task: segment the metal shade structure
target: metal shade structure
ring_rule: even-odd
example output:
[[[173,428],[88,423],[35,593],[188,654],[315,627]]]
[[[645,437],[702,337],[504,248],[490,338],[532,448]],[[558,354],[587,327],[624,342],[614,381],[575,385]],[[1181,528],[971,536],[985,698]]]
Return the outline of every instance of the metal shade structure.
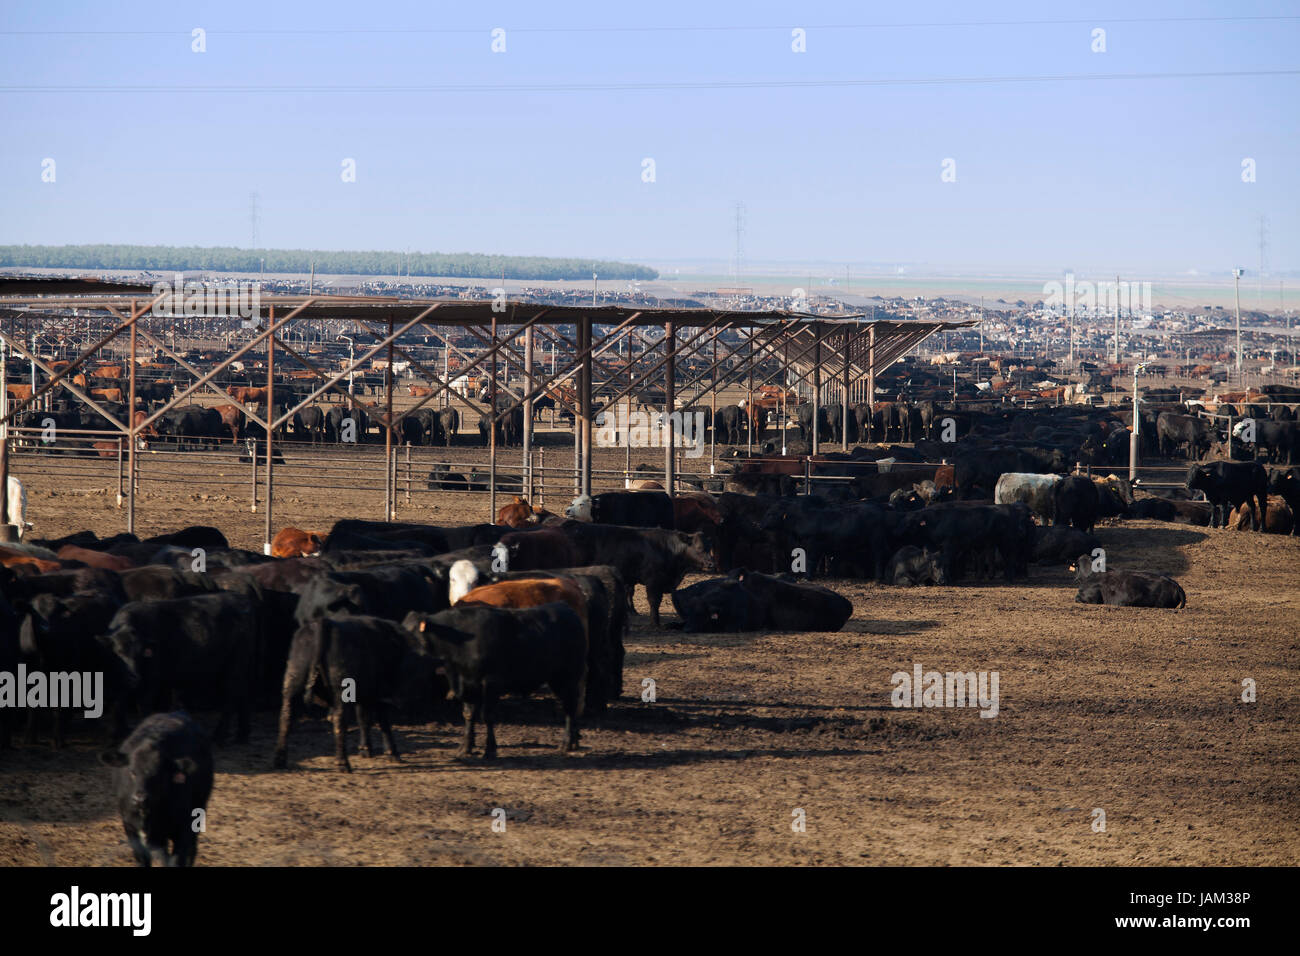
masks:
[[[854,390],[861,401],[874,402],[877,376],[934,333],[973,326],[974,322],[906,321],[855,315],[828,316],[788,310],[738,311],[697,308],[655,308],[621,304],[586,307],[530,301],[396,298],[377,296],[259,294],[260,319],[246,324],[248,338],[207,369],[197,368],[148,325],[172,293],[141,284],[0,276],[0,346],[43,370],[47,380],[11,404],[6,387],[0,407],[0,482],[8,478],[8,424],[55,388],[65,388],[129,440],[131,488],[135,489],[135,448],[141,432],[195,394],[206,391],[235,406],[265,430],[266,548],[271,543],[275,432],[328,391],[365,413],[384,431],[389,478],[385,493],[385,521],[395,513],[394,426],[399,418],[444,395],[489,418],[490,512],[495,519],[497,426],[522,406],[524,469],[529,468],[534,401],[547,394],[575,418],[575,488],[591,492],[593,413],[597,396],[611,406],[648,390],[667,416],[678,410],[678,395],[689,393],[692,403],[707,398],[716,410],[718,394],[727,387],[745,388],[751,405],[755,390],[779,376],[782,387],[807,387],[816,410],[826,385],[838,392],[846,418]],[[286,328],[297,321],[342,321],[374,338],[335,369],[324,369],[287,340]],[[124,334],[129,340],[126,375],[127,421],[120,421],[72,380]],[[74,358],[55,369],[17,331],[20,319],[58,329],[70,313],[98,315],[103,324]],[[136,412],[137,351],[141,337],[153,352],[169,359],[194,380],[152,411]],[[439,340],[446,354],[458,355],[460,377],[476,370],[490,382],[486,403],[456,392],[445,376],[416,358],[399,340],[412,330]],[[234,363],[256,351],[266,355],[266,412],[237,399],[213,380]],[[310,372],[310,393],[276,412],[276,351]],[[387,354],[382,402],[365,402],[340,384],[382,352]],[[394,414],[394,362],[399,358],[430,387],[429,395]],[[161,313],[165,319],[229,319],[208,302],[187,303],[184,317]],[[665,430],[665,488],[675,489],[674,432]],[[556,358],[549,375],[535,367],[533,358],[539,336]],[[677,372],[682,362],[705,367],[683,379]],[[134,528],[135,495],[128,495],[128,531]],[[454,345],[450,335],[476,340],[472,350]],[[815,413],[811,450],[816,454],[821,438]]]

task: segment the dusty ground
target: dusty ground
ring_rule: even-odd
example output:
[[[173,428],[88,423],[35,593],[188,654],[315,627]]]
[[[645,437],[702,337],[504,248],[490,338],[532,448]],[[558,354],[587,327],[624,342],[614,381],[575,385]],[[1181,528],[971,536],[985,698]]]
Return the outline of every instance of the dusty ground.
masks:
[[[1190,605],[1179,611],[1086,607],[1075,604],[1067,572],[1037,569],[1025,583],[905,590],[854,581],[829,582],[855,602],[855,617],[836,634],[686,635],[636,619],[628,643],[624,701],[584,734],[581,754],[557,756],[558,722],[550,701],[506,705],[497,764],[453,761],[458,727],[400,725],[405,762],[355,757],[351,776],[334,772],[325,723],[305,721],[291,738],[291,771],[269,770],[274,717],[259,713],[252,743],[218,750],[219,773],[200,850],[201,864],[981,864],[1295,864],[1300,861],[1300,689],[1300,540],[1132,521],[1099,530],[1112,567],[1164,570],[1179,577]],[[83,729],[66,752],[21,747],[0,757],[0,864],[130,864],[94,740]],[[249,514],[245,466],[223,487],[211,467],[198,467],[195,487],[145,485],[137,530],[146,535],[193,523],[218,524],[239,546],[259,547],[263,517]],[[76,477],[50,477],[19,460],[14,469],[27,481],[33,534],[54,536],[89,526],[106,535],[123,529],[114,462],[94,462]],[[894,709],[890,676],[916,662],[926,669],[1000,672],[1000,713],[986,720],[973,709]],[[289,464],[275,523],[326,528],[339,516],[380,517],[382,492],[324,492],[309,466]],[[452,523],[485,520],[486,495],[418,494],[398,518]],[[1240,702],[1246,677],[1258,684],[1257,703]],[[644,678],[657,682],[655,703],[639,700]],[[491,811],[507,810],[506,833],[493,832]],[[796,808],[806,813],[806,833],[791,831]],[[1093,832],[1093,808],[1105,810],[1105,832]],[[622,453],[607,452],[601,465],[621,467]]]

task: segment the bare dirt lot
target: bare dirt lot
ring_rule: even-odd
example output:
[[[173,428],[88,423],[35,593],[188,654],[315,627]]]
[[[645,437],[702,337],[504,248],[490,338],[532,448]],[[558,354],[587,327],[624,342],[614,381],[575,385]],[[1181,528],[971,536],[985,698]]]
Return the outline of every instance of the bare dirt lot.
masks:
[[[602,722],[585,726],[580,754],[558,755],[558,713],[549,700],[504,703],[500,758],[493,765],[453,760],[459,727],[399,724],[404,762],[354,756],[351,776],[335,772],[325,722],[305,720],[291,738],[291,770],[272,772],[273,714],[257,714],[252,742],[218,749],[218,775],[199,852],[200,865],[469,864],[1295,864],[1300,861],[1300,539],[1137,521],[1099,528],[1111,567],[1168,571],[1188,592],[1188,608],[1178,611],[1081,606],[1066,570],[1034,569],[1026,582],[908,590],[849,580],[827,582],[853,600],[856,613],[841,633],[694,635],[649,626],[642,593],[628,642],[624,698]],[[0,753],[0,865],[131,864],[91,728],[82,723],[67,751],[53,752],[46,743]],[[113,461],[73,480],[44,475],[19,459],[14,469],[27,483],[33,535],[53,537],[87,527],[107,535],[124,529]],[[250,514],[244,471],[232,469],[227,488],[144,485],[137,529],[142,536],[198,523],[218,525],[239,547],[260,548],[263,514]],[[926,670],[998,671],[1001,700],[997,717],[983,720],[975,709],[895,709],[890,676],[916,663]],[[337,517],[381,517],[382,495],[311,488],[309,467],[278,503],[275,524],[327,529]],[[399,519],[451,523],[486,520],[486,494],[425,493],[399,505]],[[1256,703],[1240,700],[1247,677],[1258,685]],[[494,807],[506,810],[506,832],[492,830]],[[657,685],[653,704],[639,699],[646,678]],[[796,809],[806,815],[806,833],[791,830]],[[1105,811],[1105,832],[1094,831],[1095,809]]]

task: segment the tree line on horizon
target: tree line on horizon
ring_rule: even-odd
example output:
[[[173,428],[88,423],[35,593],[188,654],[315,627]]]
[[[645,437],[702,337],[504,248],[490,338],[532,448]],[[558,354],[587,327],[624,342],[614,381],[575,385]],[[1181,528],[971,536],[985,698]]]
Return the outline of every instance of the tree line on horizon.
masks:
[[[91,244],[54,246],[36,245],[0,245],[0,266],[17,267],[159,271],[202,271],[256,273],[263,269],[270,273],[308,273],[314,261],[317,274],[393,276],[401,275],[496,279],[543,280],[588,280],[594,271],[602,279],[656,279],[659,272],[646,266],[604,260],[463,253],[413,253],[370,251],[333,251]]]

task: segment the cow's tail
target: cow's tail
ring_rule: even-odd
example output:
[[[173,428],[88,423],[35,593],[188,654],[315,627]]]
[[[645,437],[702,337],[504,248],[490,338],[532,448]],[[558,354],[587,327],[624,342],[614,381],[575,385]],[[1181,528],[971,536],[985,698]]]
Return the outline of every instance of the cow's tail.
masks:
[[[1184,608],[1186,605],[1186,595],[1185,591],[1180,584],[1178,591],[1178,603],[1176,604],[1176,608]]]

